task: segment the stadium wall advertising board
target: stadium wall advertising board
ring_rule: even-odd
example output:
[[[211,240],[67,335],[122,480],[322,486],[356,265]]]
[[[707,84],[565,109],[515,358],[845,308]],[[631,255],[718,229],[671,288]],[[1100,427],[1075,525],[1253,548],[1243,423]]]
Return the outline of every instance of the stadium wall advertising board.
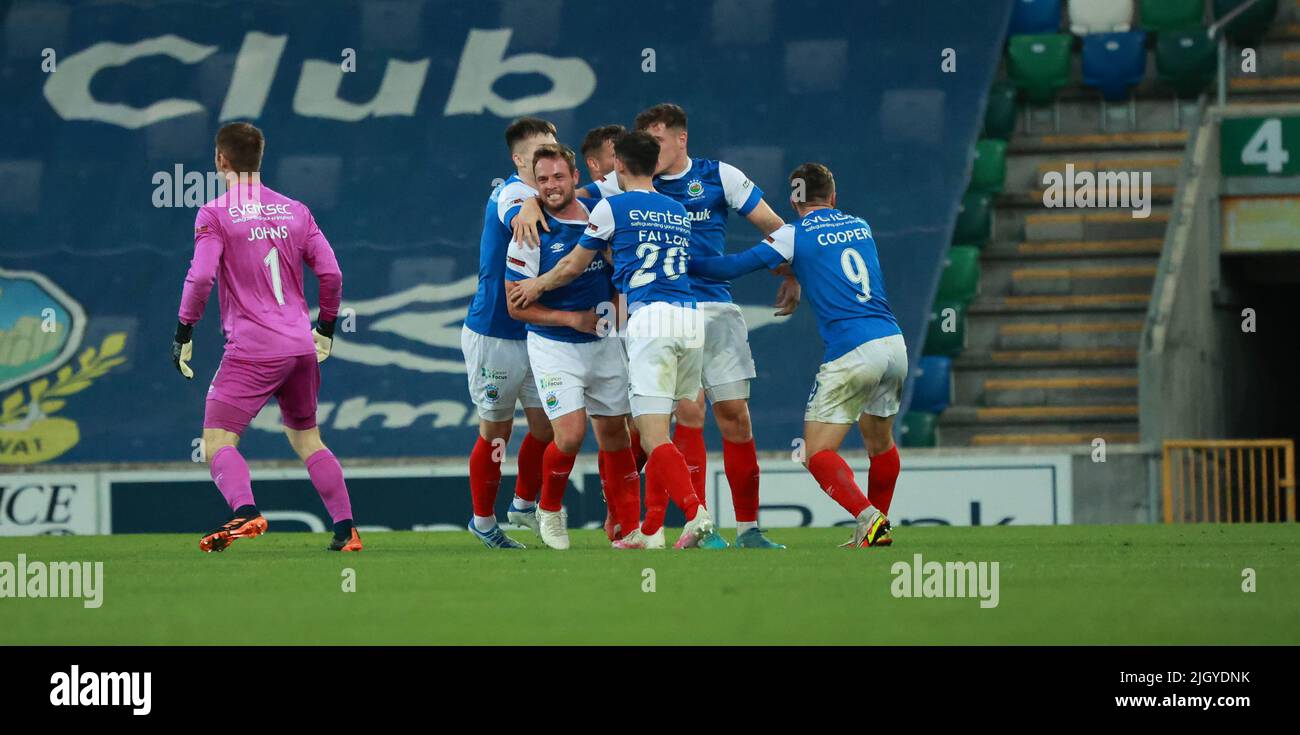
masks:
[[[107,532],[107,516],[100,517],[108,495],[99,485],[100,477],[93,473],[73,473],[63,474],[28,473],[0,475],[0,536],[41,535],[81,535]]]
[[[206,470],[111,471],[72,475],[13,475],[0,480],[6,503],[0,535],[29,535],[39,533],[152,533],[201,532],[229,514]],[[1052,525],[1072,522],[1071,464],[1069,455],[1002,456],[957,458],[908,457],[891,513],[900,525]],[[449,464],[350,468],[347,473],[354,511],[362,530],[462,531],[471,513],[465,465]],[[850,525],[845,513],[819,489],[811,476],[794,461],[763,460],[761,522],[766,527]],[[258,504],[276,532],[308,531],[323,532],[330,528],[330,519],[303,469],[252,470]],[[584,460],[576,466],[564,499],[571,528],[600,528],[606,515],[595,466]],[[706,495],[722,527],[734,527],[734,513],[719,456],[709,460],[718,470],[707,479]],[[515,478],[505,474],[497,507],[497,517],[504,518]],[[676,507],[670,507],[666,524],[679,527],[683,519]],[[849,462],[862,479],[869,467],[864,459]]]
[[[725,160],[746,172],[781,216],[790,217],[785,176],[798,163],[818,159],[836,171],[841,207],[870,221],[880,246],[889,295],[916,362],[1010,8],[1010,0],[988,0],[973,14],[962,0],[708,3],[670,0],[652,5],[435,1],[403,3],[233,2],[193,4],[127,1],[104,4],[16,4],[6,16],[5,52],[0,59],[0,245],[0,463],[183,461],[199,433],[206,385],[217,367],[222,341],[214,297],[195,333],[194,382],[180,380],[166,357],[190,254],[195,207],[205,199],[214,132],[224,120],[251,119],[269,135],[263,171],[270,186],[307,204],[338,253],[354,330],[345,321],[322,377],[321,422],[329,445],[342,457],[459,456],[469,451],[475,418],[466,393],[458,330],[474,289],[483,206],[495,182],[512,173],[501,133],[512,116],[538,113],[556,122],[562,141],[574,147],[590,126],[630,120],[649,104],[675,100],[689,111],[692,154]],[[802,405],[821,354],[810,308],[779,321],[771,316],[774,280],[760,274],[738,281],[734,298],[745,306],[758,373],[751,406],[759,449],[780,449],[801,432]],[[240,448],[251,459],[285,458],[284,441],[255,430]],[[747,222],[732,223],[728,248],[748,247],[760,237]],[[272,412],[257,427],[278,432]],[[948,48],[956,69],[942,68]]]

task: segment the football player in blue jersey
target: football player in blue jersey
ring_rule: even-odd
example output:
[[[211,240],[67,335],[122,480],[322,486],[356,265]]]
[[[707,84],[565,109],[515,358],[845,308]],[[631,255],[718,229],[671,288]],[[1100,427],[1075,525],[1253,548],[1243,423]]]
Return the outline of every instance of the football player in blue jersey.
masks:
[[[522,404],[530,428],[519,450],[515,497],[508,515],[511,522],[538,530],[534,504],[541,485],[541,470],[544,451],[554,436],[529,369],[525,325],[511,318],[505,299],[504,271],[511,232],[505,218],[508,211],[537,194],[532,166],[533,153],[539,146],[555,143],[555,125],[536,117],[524,117],[511,122],[504,136],[517,171],[494,189],[486,205],[480,247],[478,287],[465,319],[461,337],[470,394],[479,414],[479,434],[469,460],[469,476],[474,511],[468,529],[489,548],[524,548],[498,528],[494,508],[501,477],[501,461],[512,431],[516,403]]]
[[[602,258],[594,258],[583,272],[566,285],[547,292],[537,301],[521,309],[508,300],[511,316],[527,324],[527,346],[533,375],[555,435],[543,456],[543,481],[537,512],[540,538],[549,548],[569,549],[566,517],[562,504],[563,494],[586,431],[587,416],[591,421],[599,450],[601,480],[610,507],[630,529],[640,522],[639,478],[626,424],[630,412],[628,375],[622,347],[615,332],[597,333],[597,309],[612,314],[611,266]],[[588,224],[588,203],[576,198],[577,170],[574,152],[560,145],[541,145],[534,154],[534,177],[551,225],[537,248],[525,248],[514,240],[509,244],[505,274],[508,292],[518,282],[550,272],[576,247]]]
[[[784,226],[751,249],[732,255],[715,257],[699,256],[690,259],[691,274],[726,281],[748,272],[790,264],[817,318],[826,351],[807,403],[804,434],[805,465],[825,492],[858,520],[853,538],[846,546],[881,546],[891,544],[888,511],[901,465],[891,434],[907,372],[907,354],[903,336],[887,300],[877,249],[869,224],[837,208],[834,178],[829,169],[820,163],[805,163],[791,172],[792,204],[800,219]],[[854,473],[837,451],[851,426],[857,423],[871,458],[866,496],[855,482]]]
[[[728,282],[694,275],[690,277],[706,332],[702,393],[678,403],[673,440],[687,460],[697,495],[704,497],[707,455],[703,434],[705,396],[709,400],[723,439],[724,468],[730,488],[737,521],[737,546],[744,548],[782,548],[767,539],[757,525],[759,501],[759,470],[748,405],[750,382],[756,374],[748,339],[748,330],[739,307],[733,303]],[[635,129],[649,133],[661,145],[654,180],[655,190],[683,204],[691,216],[693,255],[723,255],[730,212],[746,217],[764,236],[785,224],[763,199],[763,192],[738,169],[724,162],[689,156],[687,115],[679,105],[665,103],[653,106],[636,116]],[[792,314],[800,295],[798,281],[787,277],[778,291],[778,315]],[[584,188],[589,197],[611,196],[622,190],[618,176],[607,175]],[[535,242],[527,223],[541,219],[539,206],[528,203],[523,216],[516,220],[515,238]],[[705,545],[726,545],[720,535],[707,538]]]
[[[659,146],[647,132],[636,132],[621,137],[615,142],[616,170],[628,191],[603,199],[592,210],[586,232],[576,247],[551,270],[535,278],[520,281],[507,297],[515,308],[523,308],[582,275],[600,252],[608,251],[615,268],[614,284],[627,298],[630,315],[626,332],[632,412],[646,453],[647,515],[639,529],[624,529],[628,534],[614,542],[615,548],[645,548],[662,528],[663,509],[654,499],[669,495],[685,513],[687,524],[675,545],[678,549],[699,546],[702,539],[716,535],[710,515],[696,495],[684,457],[669,438],[669,423],[676,401],[699,393],[705,333],[686,272],[692,233],[689,214],[681,204],[652,190]]]

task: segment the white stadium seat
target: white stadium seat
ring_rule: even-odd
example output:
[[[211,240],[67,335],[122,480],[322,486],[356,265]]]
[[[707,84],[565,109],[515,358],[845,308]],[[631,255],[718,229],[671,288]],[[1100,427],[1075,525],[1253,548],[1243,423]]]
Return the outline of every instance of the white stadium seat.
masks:
[[[1073,34],[1083,36],[1091,33],[1110,32],[1125,32],[1130,30],[1134,11],[1134,0],[1069,0],[1068,8],[1070,29]]]

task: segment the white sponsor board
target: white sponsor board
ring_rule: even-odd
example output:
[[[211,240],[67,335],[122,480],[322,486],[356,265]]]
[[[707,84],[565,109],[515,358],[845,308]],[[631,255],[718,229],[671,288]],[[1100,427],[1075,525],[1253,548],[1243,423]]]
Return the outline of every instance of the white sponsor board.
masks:
[[[1061,455],[922,457],[904,455],[889,515],[894,525],[1051,525],[1072,523],[1071,456]],[[765,527],[818,526],[851,525],[849,514],[822,491],[813,477],[797,461],[761,461],[760,502],[760,524]],[[729,488],[720,463],[714,464],[711,457],[711,504],[722,527],[734,527],[734,513]],[[860,488],[866,493],[869,463],[866,459],[849,460]]]
[[[94,534],[100,532],[101,501],[97,475],[92,473],[62,474],[0,474],[0,536],[19,536],[49,534]]]

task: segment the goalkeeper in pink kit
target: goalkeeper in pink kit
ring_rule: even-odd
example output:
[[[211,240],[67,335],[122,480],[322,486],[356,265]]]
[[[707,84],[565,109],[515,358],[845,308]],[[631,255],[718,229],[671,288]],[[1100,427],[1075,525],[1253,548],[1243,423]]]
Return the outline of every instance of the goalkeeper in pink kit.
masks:
[[[201,317],[215,278],[218,282],[221,322],[226,341],[224,354],[207,392],[202,445],[214,481],[233,512],[233,519],[202,537],[198,547],[205,552],[222,551],[236,539],[257,537],[268,528],[253,498],[249,468],[237,447],[240,435],[270,398],[277,399],[289,443],[301,458],[335,525],[330,551],[361,551],[362,543],[353,522],[349,496],[339,462],[321,440],[316,418],[320,362],[329,356],[342,290],[342,276],[331,247],[306,206],[261,185],[259,172],[265,143],[261,130],[246,122],[223,125],[216,138],[216,167],[227,181],[227,192],[203,206],[195,219],[194,254],[184,285],[172,353],[173,363],[185,378],[193,379],[191,331]],[[303,264],[316,274],[320,286],[318,327],[312,330],[303,287]]]

